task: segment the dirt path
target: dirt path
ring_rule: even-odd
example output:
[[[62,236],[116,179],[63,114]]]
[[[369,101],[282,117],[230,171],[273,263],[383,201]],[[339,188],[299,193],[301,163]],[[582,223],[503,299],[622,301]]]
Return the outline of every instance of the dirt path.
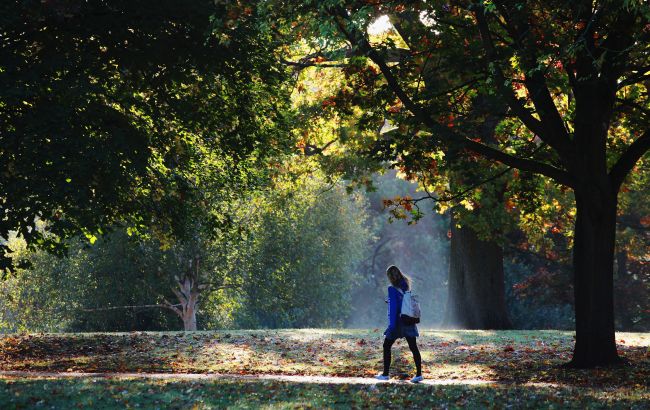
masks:
[[[105,378],[128,379],[138,378],[143,379],[190,380],[267,380],[300,383],[333,384],[355,384],[370,385],[382,383],[408,383],[408,381],[393,379],[389,381],[380,381],[373,378],[294,375],[277,375],[271,374],[249,375],[190,373],[99,373],[63,372],[16,371],[0,371],[0,378]],[[463,380],[459,379],[426,379],[420,384],[433,385],[485,385],[498,383],[494,381],[474,379]]]

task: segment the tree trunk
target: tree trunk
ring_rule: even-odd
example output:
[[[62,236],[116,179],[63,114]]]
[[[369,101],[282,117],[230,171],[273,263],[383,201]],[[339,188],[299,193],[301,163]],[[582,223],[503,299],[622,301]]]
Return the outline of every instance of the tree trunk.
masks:
[[[576,187],[575,191],[577,212],[576,217],[574,247],[573,251],[575,312],[576,326],[576,340],[573,357],[570,366],[583,368],[621,363],[615,342],[613,283],[616,218],[617,196],[613,192],[606,175],[602,178],[591,177],[591,183]]]
[[[196,306],[183,306],[183,316],[182,318],[184,326],[185,331],[197,331],[196,312]]]
[[[180,309],[175,307],[172,309],[176,312],[183,322],[185,332],[186,331],[196,331],[197,329],[196,314],[200,292],[200,287],[198,284],[198,263],[195,263],[196,268],[194,272],[190,271],[180,280],[178,282],[178,289],[172,288],[172,290],[176,296],[181,307]]]
[[[614,295],[615,319],[617,317],[618,329],[624,331],[633,331],[635,324],[632,318],[633,313],[629,309],[629,304],[625,296],[615,290]],[[627,249],[623,248],[616,251],[616,279],[619,283],[618,289],[620,289],[621,283],[624,287],[629,276],[627,270],[628,258]]]
[[[457,228],[455,219],[452,212],[450,224],[452,235],[451,239],[447,306],[443,326],[470,329],[507,329],[511,327],[506,307],[504,282],[503,251],[502,247],[494,241],[484,241],[479,239],[475,231],[470,227]],[[482,141],[497,142],[493,134],[502,117],[494,113],[505,112],[505,107],[495,104],[483,95],[479,95],[473,101],[473,111],[485,114],[485,119],[477,130]],[[505,184],[498,188],[498,203],[502,203]],[[457,177],[452,174],[450,178],[452,187]]]
[[[493,241],[483,241],[479,239],[474,231],[468,227],[456,228],[453,216],[451,222],[451,240],[448,293],[447,306],[443,326],[448,327],[470,329],[506,329],[511,327],[506,308],[505,299],[503,261],[503,252],[501,247]]]

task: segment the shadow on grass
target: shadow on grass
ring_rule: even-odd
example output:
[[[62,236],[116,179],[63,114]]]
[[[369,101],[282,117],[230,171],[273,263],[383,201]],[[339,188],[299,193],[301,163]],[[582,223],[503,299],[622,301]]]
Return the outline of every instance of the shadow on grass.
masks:
[[[524,331],[471,331],[463,330],[435,331],[428,332],[434,340],[446,340],[441,343],[457,344],[445,358],[450,363],[461,361],[476,363],[488,367],[495,380],[510,383],[551,383],[572,386],[597,386],[605,388],[614,388],[623,386],[647,389],[650,385],[650,333],[617,333],[617,338],[619,354],[628,360],[628,364],[624,366],[589,369],[574,369],[563,367],[571,358],[575,340],[573,332],[550,330]],[[465,352],[457,354],[453,352]]]

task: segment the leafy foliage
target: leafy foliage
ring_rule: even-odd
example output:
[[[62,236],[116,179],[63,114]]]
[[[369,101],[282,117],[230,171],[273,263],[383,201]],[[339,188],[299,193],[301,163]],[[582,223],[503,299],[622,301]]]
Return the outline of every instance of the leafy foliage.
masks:
[[[247,327],[320,326],[341,323],[350,312],[350,290],[359,280],[357,269],[371,239],[364,197],[350,197],[338,185],[322,192],[323,186],[310,179],[296,185],[289,181],[280,189],[265,191],[252,200],[235,205],[233,228],[208,236],[199,223],[185,229],[191,233],[171,243],[158,240],[154,234],[148,239],[128,235],[122,230],[115,230],[90,245],[83,240],[75,241],[67,257],[61,259],[41,251],[31,253],[23,240],[15,237],[10,245],[14,259],[30,261],[31,268],[18,270],[0,286],[6,297],[3,301],[2,328],[6,331],[86,331],[169,330],[178,328],[178,319],[168,313],[174,310],[185,322],[183,302],[191,292],[193,300],[191,308],[198,311],[198,327]]]
[[[248,221],[256,226],[249,238],[242,246],[245,257],[235,268],[243,273],[241,290],[243,295],[242,308],[235,316],[235,325],[243,327],[301,327],[332,326],[342,323],[350,313],[351,288],[359,282],[358,263],[367,254],[372,232],[368,228],[365,198],[361,196],[348,196],[340,186],[325,188],[308,179],[289,190],[280,189],[255,202],[255,208],[263,210]]]
[[[85,240],[76,239],[70,247],[68,257],[60,258],[43,251],[31,252],[22,256],[29,261],[30,269],[19,269],[2,283],[2,289],[6,296],[3,300],[3,328],[4,332],[27,331],[116,331],[174,329],[178,327],[176,318],[165,310],[154,307],[159,303],[162,308],[162,296],[168,295],[174,280],[167,271],[162,270],[163,254],[156,245],[138,242],[123,231],[117,230],[99,239],[92,245],[88,245]],[[151,263],[156,257],[158,264]],[[24,241],[18,241],[24,246]]]
[[[283,85],[284,73],[275,66],[273,40],[256,30],[255,16],[249,16],[232,29],[210,18],[224,11],[225,6],[208,1],[192,1],[180,8],[175,1],[140,2],[95,0],[82,3],[73,1],[39,2],[8,1],[1,6],[0,121],[0,162],[6,165],[0,176],[0,200],[3,217],[0,221],[0,237],[7,238],[12,229],[26,239],[30,248],[37,246],[61,253],[65,247],[65,238],[80,234],[94,238],[116,223],[126,221],[136,232],[154,223],[165,231],[180,232],[185,225],[183,215],[192,196],[215,204],[219,198],[250,185],[265,168],[266,158],[285,149],[286,96]],[[222,224],[226,218],[213,210],[204,219]],[[36,219],[48,220],[46,232],[35,227]],[[197,219],[202,209],[194,207]]]

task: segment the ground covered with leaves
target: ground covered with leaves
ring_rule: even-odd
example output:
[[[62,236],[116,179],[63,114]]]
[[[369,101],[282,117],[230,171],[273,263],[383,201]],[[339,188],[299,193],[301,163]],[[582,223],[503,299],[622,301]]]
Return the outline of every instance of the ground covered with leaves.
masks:
[[[419,339],[425,379],[469,383],[451,386],[413,386],[405,384],[376,385],[293,383],[269,380],[189,380],[33,379],[6,376],[0,383],[0,407],[30,407],[39,403],[60,408],[65,403],[122,407],[130,403],[156,408],[156,402],[168,403],[181,408],[196,404],[205,408],[270,406],[274,407],[373,406],[390,403],[396,407],[487,405],[525,407],[573,406],[642,408],[650,406],[650,333],[619,333],[616,337],[620,354],[631,362],[622,367],[585,370],[567,369],[560,366],[569,360],[573,344],[573,332],[549,331],[453,331],[423,330]],[[0,339],[0,370],[72,372],[212,373],[238,375],[274,374],[369,377],[381,370],[381,332],[377,330],[301,330],[233,331],[178,333],[55,334],[7,335]],[[405,379],[413,374],[412,358],[405,342],[398,342],[394,348],[393,379]],[[490,381],[487,385],[471,385],[469,381]]]

